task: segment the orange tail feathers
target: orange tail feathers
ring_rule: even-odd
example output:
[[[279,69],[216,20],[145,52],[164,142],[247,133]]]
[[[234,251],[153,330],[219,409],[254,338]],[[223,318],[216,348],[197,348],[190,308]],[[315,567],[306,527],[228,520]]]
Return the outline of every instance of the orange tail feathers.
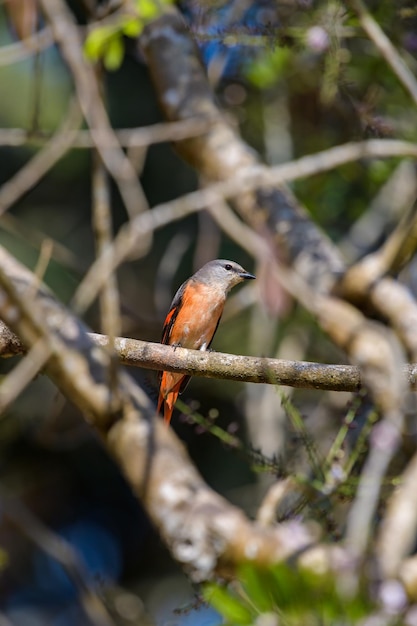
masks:
[[[166,424],[170,423],[175,403],[178,397],[181,386],[184,376],[182,376],[179,380],[176,378],[174,379],[175,374],[168,372],[163,372],[160,388],[160,392],[158,400],[157,411],[159,413],[163,403],[164,411],[164,420]]]

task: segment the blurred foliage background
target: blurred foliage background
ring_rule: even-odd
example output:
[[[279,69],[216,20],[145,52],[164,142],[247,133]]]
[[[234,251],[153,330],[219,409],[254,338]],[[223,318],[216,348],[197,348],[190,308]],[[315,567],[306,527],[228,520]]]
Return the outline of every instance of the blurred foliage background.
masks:
[[[219,2],[188,0],[179,5],[197,43],[218,101],[249,144],[261,153],[267,163],[275,164],[346,142],[371,137],[417,139],[417,114],[404,90],[360,28],[347,3],[330,0],[254,0]],[[118,623],[141,623],[147,619],[161,623],[219,623],[215,613],[183,610],[171,614],[191,592],[156,537],[123,480],[73,406],[64,401],[46,378],[39,376],[0,420],[1,488],[4,495],[16,495],[43,522],[78,549],[96,586],[113,590]],[[303,468],[302,435],[289,423],[278,392],[269,386],[246,386],[222,381],[195,379],[182,399],[209,420],[205,427],[178,411],[173,422],[203,475],[211,485],[253,514],[266,488],[277,476]],[[56,257],[49,264],[44,281],[67,303],[95,255],[91,223],[91,156],[87,149],[73,149],[25,196],[0,219],[0,243],[32,269],[36,264],[43,239],[49,238],[65,248],[65,259]],[[408,188],[414,184],[414,168],[407,162],[375,160],[352,163],[331,172],[298,181],[292,188],[317,222],[344,251],[350,262],[380,244],[396,222]],[[208,215],[202,212],[157,231],[148,255],[125,264],[118,273],[122,301],[123,335],[158,342],[164,317],[177,286],[206,261],[216,257],[231,258],[257,273],[251,258],[223,235]],[[218,351],[334,362],[345,360],[306,314],[261,269],[256,282],[232,296],[213,345]],[[59,125],[67,111],[73,90],[71,78],[57,50],[52,46],[40,54],[16,63],[3,62],[0,47],[0,129],[25,129],[28,142],[17,147],[0,140],[0,185],[11,179]],[[3,610],[13,624],[83,624],[86,618],[75,601],[76,591],[61,568],[36,545],[10,516],[0,518],[2,583],[0,588]],[[131,42],[125,39],[125,55],[118,70],[105,73],[105,98],[114,128],[135,128],[162,121],[145,65],[132,54]],[[143,157],[140,178],[151,207],[177,197],[198,187],[197,174],[179,158],[169,144],[152,145]],[[351,399],[347,394],[296,391],[291,399],[304,419],[305,429],[321,453],[326,455]],[[417,71],[417,13],[415,2],[382,0],[367,5],[413,71]],[[16,26],[4,2],[0,8],[1,47],[16,45]],[[209,431],[212,422],[244,442],[244,448],[234,449]],[[115,230],[128,219],[116,189],[111,187]],[[130,372],[156,400],[156,375],[137,370]],[[68,3],[83,25],[88,19],[87,2],[74,0]],[[92,307],[86,318],[90,327],[99,332],[98,308]],[[415,268],[411,265],[403,279],[415,288]],[[13,366],[14,361],[1,364],[3,377]],[[388,191],[393,201],[384,206]]]

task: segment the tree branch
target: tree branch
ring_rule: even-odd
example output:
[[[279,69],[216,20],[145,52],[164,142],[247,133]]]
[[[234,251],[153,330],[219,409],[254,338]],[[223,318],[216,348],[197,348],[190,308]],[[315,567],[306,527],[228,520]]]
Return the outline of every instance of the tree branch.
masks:
[[[183,565],[195,581],[207,580],[216,573],[226,575],[232,571],[237,563],[247,559],[264,565],[278,562],[307,548],[316,538],[305,525],[293,522],[271,529],[265,529],[247,519],[243,513],[210,489],[205,483],[189,459],[184,447],[177,439],[172,429],[167,428],[160,419],[155,419],[154,410],[145,394],[122,369],[116,373],[116,390],[112,394],[107,385],[110,358],[107,352],[97,347],[87,335],[85,326],[58,303],[44,286],[33,291],[34,276],[0,246],[0,315],[11,328],[20,335],[27,348],[33,345],[40,339],[44,340],[52,355],[45,369],[55,383],[81,410],[90,424],[100,433],[104,444],[117,461],[133,491],[141,500],[145,509],[177,561]]]
[[[123,337],[116,337],[113,345],[121,365],[137,367],[158,371],[163,370],[186,374],[197,377],[213,378],[241,382],[281,385],[299,388],[339,391],[356,391],[361,388],[362,382],[359,368],[351,365],[335,364],[326,364],[303,361],[292,361],[260,357],[255,357],[216,352],[203,352]],[[0,356],[7,357],[24,354],[26,350],[20,340],[5,324],[0,321]],[[412,389],[417,389],[417,364],[409,364],[404,367],[403,373]],[[87,334],[95,344],[105,347],[109,345],[109,337],[96,333]]]

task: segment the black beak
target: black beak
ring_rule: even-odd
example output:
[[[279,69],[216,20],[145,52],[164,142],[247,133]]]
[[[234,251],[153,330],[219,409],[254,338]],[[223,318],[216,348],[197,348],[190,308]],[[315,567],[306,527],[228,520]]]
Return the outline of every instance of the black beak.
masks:
[[[245,271],[244,272],[240,272],[239,276],[243,279],[256,279],[256,276]]]

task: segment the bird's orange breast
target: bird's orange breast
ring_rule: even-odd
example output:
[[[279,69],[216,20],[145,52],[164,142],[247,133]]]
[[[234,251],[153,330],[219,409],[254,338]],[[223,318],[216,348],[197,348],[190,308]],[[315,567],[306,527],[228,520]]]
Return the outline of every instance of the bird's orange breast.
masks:
[[[169,344],[179,344],[184,347],[192,349],[206,349],[211,342],[224,308],[225,300],[225,293],[212,286],[203,284],[197,284],[190,281],[183,293],[182,301],[169,340]]]

